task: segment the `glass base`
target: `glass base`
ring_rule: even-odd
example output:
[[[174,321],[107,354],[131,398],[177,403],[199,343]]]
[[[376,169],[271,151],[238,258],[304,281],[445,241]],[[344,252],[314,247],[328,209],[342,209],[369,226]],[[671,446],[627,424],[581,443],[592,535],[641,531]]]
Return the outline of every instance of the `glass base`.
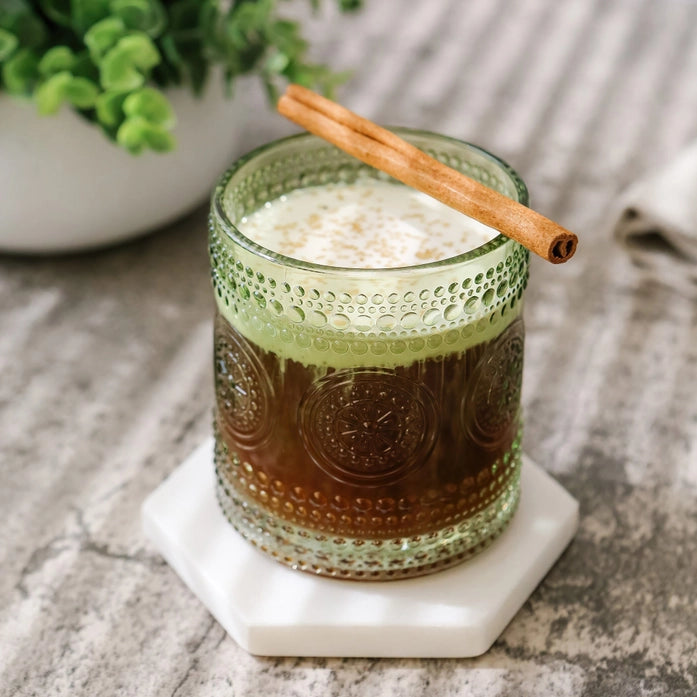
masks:
[[[517,508],[520,496],[520,462],[517,462],[514,472],[498,498],[486,508],[457,524],[421,535],[388,539],[363,539],[347,537],[335,537],[269,516],[256,504],[237,491],[231,491],[220,476],[216,476],[216,496],[226,518],[246,540],[278,561],[294,569],[324,576],[356,580],[393,580],[425,575],[453,566],[470,558],[483,550],[500,535],[510,522]]]

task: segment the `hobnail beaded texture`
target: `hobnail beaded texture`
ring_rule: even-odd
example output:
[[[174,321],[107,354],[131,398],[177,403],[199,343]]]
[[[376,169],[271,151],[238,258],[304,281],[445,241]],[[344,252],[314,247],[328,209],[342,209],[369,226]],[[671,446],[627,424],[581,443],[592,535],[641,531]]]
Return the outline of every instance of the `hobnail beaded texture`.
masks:
[[[298,136],[251,153],[224,176],[215,193],[210,225],[211,270],[219,313],[215,329],[217,493],[222,510],[238,531],[259,548],[294,568],[337,577],[387,579],[428,573],[461,561],[486,546],[508,523],[518,502],[520,467],[520,390],[523,348],[521,302],[528,275],[528,251],[500,236],[478,249],[455,259],[405,269],[375,270],[336,269],[295,261],[258,247],[234,229],[234,222],[269,201],[300,186],[352,181],[360,177],[388,178],[311,136]],[[460,142],[419,132],[404,132],[410,140],[436,158],[522,202],[528,202],[525,187],[509,167]],[[439,488],[425,486],[420,495],[399,496],[400,483],[419,476],[443,433],[456,430],[489,464],[477,472],[457,475],[458,463],[454,460]],[[465,352],[470,362],[462,375],[460,408],[442,415],[430,388],[423,387],[418,367],[431,359],[444,362]],[[275,468],[263,466],[263,456],[279,438],[289,438],[324,479],[300,479],[278,461]],[[282,403],[294,432],[280,431],[274,415],[283,399],[283,366],[298,364],[312,375],[297,403]],[[280,360],[269,375],[267,357]]]
[[[456,262],[447,260],[405,270],[343,270],[340,274],[328,267],[293,261],[259,247],[234,230],[234,222],[278,196],[300,186],[353,181],[360,177],[389,178],[316,139],[304,136],[284,140],[279,152],[266,150],[227,173],[218,187],[210,223],[210,258],[213,284],[220,309],[251,341],[298,361],[312,351],[314,363],[342,367],[391,365],[404,359],[442,355],[494,336],[515,316],[527,281],[529,251],[501,235]],[[408,132],[411,140],[438,159],[511,196],[527,201],[524,185],[498,162],[494,163],[476,150],[464,157],[462,143],[443,138],[434,149],[432,136]]]
[[[290,568],[326,576],[359,580],[388,580],[428,574],[456,565],[485,549],[508,525],[518,505],[520,493],[520,433],[506,456],[507,465],[498,462],[480,474],[482,480],[505,482],[493,495],[490,488],[475,490],[475,482],[463,481],[460,488],[466,497],[469,489],[470,515],[456,522],[444,515],[440,529],[405,536],[370,539],[337,534],[327,522],[341,510],[347,515],[343,502],[336,506],[324,500],[308,503],[313,495],[295,491],[295,501],[286,499],[286,485],[282,482],[261,481],[263,505],[249,495],[259,491],[259,482],[255,481],[253,469],[226,446],[222,440],[216,438],[216,493],[220,507],[229,522],[252,544]],[[369,499],[354,501],[348,516],[359,519],[366,514],[365,507]],[[427,493],[421,502],[429,503]]]

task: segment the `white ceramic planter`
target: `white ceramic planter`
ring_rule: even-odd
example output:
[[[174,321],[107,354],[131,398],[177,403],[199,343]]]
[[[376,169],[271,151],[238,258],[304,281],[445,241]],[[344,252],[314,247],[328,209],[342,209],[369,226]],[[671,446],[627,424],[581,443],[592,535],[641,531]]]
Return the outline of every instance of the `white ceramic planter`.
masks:
[[[98,247],[124,240],[164,225],[183,215],[206,200],[217,177],[241,153],[257,144],[258,131],[252,139],[241,125],[259,119],[262,113],[271,126],[265,137],[273,137],[276,126],[261,90],[252,78],[236,81],[234,98],[226,99],[220,79],[212,80],[203,97],[197,98],[184,88],[167,91],[178,119],[174,133],[178,144],[176,151],[165,154],[147,152],[139,156],[131,155],[109,142],[99,130],[66,107],[57,116],[39,117],[34,104],[0,95],[0,250],[27,253],[49,253],[75,251]],[[278,117],[279,134],[287,128]]]

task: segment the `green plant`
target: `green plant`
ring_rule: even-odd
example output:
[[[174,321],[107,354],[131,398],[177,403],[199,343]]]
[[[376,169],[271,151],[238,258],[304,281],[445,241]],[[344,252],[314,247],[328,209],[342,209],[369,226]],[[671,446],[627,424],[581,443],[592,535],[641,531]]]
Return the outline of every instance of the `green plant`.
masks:
[[[198,94],[203,88],[212,66],[221,66],[230,90],[237,75],[258,72],[272,100],[277,96],[279,81],[286,80],[330,92],[345,76],[306,60],[308,46],[298,23],[278,16],[279,0],[0,0],[0,91],[33,98],[40,114],[53,114],[65,103],[100,126],[109,137],[134,154],[146,149],[164,152],[175,146],[171,131],[176,119],[172,108],[161,88],[187,83]],[[335,0],[343,11],[356,9],[362,0]],[[321,0],[309,0],[316,9]]]

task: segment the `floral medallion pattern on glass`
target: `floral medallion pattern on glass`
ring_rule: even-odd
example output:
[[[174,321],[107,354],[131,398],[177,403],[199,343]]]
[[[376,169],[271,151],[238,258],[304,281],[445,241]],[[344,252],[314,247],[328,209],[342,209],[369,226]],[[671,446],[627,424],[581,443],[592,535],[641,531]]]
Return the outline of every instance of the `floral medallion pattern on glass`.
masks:
[[[389,372],[376,370],[345,370],[330,374],[314,383],[305,395],[299,407],[299,424],[304,445],[314,462],[323,470],[339,481],[366,486],[375,486],[394,483],[426,462],[435,441],[438,428],[438,414],[434,398],[427,388],[409,379]]]
[[[230,436],[239,448],[249,449],[257,447],[269,437],[273,424],[270,413],[269,405],[273,395],[273,389],[268,375],[248,343],[236,332],[231,331],[227,323],[218,320],[215,334],[216,338],[214,357],[216,368],[216,390],[218,410],[219,427]]]
[[[512,323],[490,346],[476,366],[466,395],[463,400],[462,408],[463,424],[465,431],[472,440],[480,446],[488,450],[495,450],[511,441],[518,426],[517,417],[519,409],[522,383],[524,336],[524,323],[519,319]]]

